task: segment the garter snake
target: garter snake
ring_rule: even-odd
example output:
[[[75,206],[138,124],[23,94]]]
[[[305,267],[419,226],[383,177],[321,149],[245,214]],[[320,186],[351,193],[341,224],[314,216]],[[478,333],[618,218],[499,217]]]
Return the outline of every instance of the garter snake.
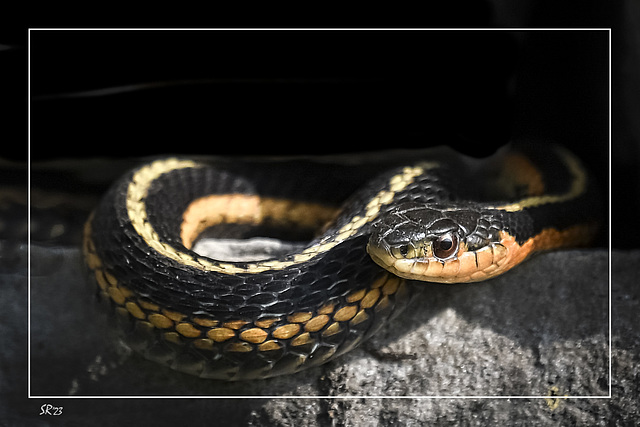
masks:
[[[114,312],[121,336],[130,347],[150,359],[199,377],[232,380],[263,378],[296,372],[325,362],[348,351],[378,331],[385,321],[400,312],[423,282],[471,282],[485,280],[504,273],[537,251],[587,244],[595,234],[598,219],[593,208],[593,184],[578,159],[559,145],[513,145],[484,160],[472,159],[448,150],[403,164],[359,168],[352,164],[335,169],[319,163],[290,161],[254,162],[213,161],[172,158],[155,160],[126,174],[111,187],[85,225],[83,248],[87,265],[100,293]],[[247,233],[278,233],[293,230],[312,236],[300,249],[269,259],[246,261],[215,260],[194,251],[194,243],[204,234]]]

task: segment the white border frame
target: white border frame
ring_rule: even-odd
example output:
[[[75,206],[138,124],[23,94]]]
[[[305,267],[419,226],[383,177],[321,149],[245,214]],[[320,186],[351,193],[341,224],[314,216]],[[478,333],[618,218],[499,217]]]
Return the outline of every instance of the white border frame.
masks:
[[[28,399],[188,399],[505,399],[612,399],[612,317],[611,254],[612,245],[611,214],[612,195],[611,190],[612,167],[611,163],[612,147],[612,43],[611,28],[28,28],[28,56],[27,60],[28,74],[28,158],[28,173],[27,184],[28,210],[27,214],[28,226],[28,278],[28,322],[27,346],[28,350],[27,377]],[[608,31],[609,96],[608,139],[609,137],[608,206],[609,221],[608,226],[608,257],[609,303],[608,322],[609,346],[608,395],[564,396],[534,395],[460,395],[414,396],[359,395],[353,396],[307,395],[296,396],[292,395],[279,396],[249,395],[192,395],[184,396],[162,395],[123,395],[105,396],[97,395],[77,396],[55,395],[31,395],[31,241],[30,237],[31,207],[31,76],[31,31],[82,31],[98,31],[203,31],[293,31],[411,31],[507,31],[511,32],[524,31]]]

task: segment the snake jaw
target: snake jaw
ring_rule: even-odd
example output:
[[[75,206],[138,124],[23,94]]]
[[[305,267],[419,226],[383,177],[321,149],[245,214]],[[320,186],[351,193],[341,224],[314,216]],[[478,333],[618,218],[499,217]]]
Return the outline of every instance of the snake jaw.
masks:
[[[367,250],[373,261],[383,268],[397,276],[411,280],[440,283],[462,283],[482,281],[504,272],[506,268],[501,268],[503,264],[509,264],[507,257],[508,249],[499,244],[495,244],[476,251],[468,251],[466,245],[461,245],[456,255],[446,260],[442,260],[434,256],[415,258],[397,258],[392,254],[373,246],[369,245]]]
[[[434,257],[432,253],[428,256],[419,258],[399,258],[393,255],[393,251],[385,250],[371,244],[367,245],[367,252],[376,263],[388,271],[400,277],[411,280],[440,283],[466,283],[483,281],[497,276],[507,271],[524,260],[533,250],[534,246],[533,238],[520,244],[508,232],[500,232],[500,238],[498,242],[489,242],[485,247],[470,249],[466,242],[461,242],[456,254],[448,259],[444,260]]]

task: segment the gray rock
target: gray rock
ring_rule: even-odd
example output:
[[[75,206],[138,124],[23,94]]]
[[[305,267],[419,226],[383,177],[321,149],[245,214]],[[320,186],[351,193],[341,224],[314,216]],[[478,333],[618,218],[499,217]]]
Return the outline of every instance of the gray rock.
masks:
[[[94,411],[103,413],[103,425],[160,419],[179,424],[186,413],[202,414],[200,418],[228,424],[239,422],[255,425],[422,425],[426,424],[593,425],[628,425],[638,414],[640,339],[636,328],[640,292],[636,286],[640,251],[612,253],[612,282],[608,280],[608,253],[604,250],[568,250],[538,255],[507,275],[483,283],[464,285],[417,285],[425,288],[408,309],[365,345],[328,364],[294,375],[260,381],[229,383],[191,377],[148,362],[112,340],[105,318],[96,305],[93,289],[87,286],[78,249],[32,247],[31,276],[31,321],[30,394],[47,398],[26,400],[24,390],[26,317],[25,246],[15,248],[19,261],[1,275],[3,308],[0,330],[3,347],[0,380],[4,410],[0,410],[0,425],[10,425],[37,418],[41,404],[66,405],[64,418],[99,424]],[[216,396],[215,400],[122,400],[66,400],[54,396],[167,396]],[[612,302],[613,381],[609,400],[609,285]],[[228,397],[265,397],[224,399]]]

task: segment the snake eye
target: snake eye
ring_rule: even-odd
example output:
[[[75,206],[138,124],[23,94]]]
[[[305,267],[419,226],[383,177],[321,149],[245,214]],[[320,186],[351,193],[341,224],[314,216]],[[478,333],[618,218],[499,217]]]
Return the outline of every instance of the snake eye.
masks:
[[[445,259],[450,257],[457,251],[458,247],[458,238],[456,234],[449,232],[438,237],[438,239],[433,242],[433,253],[437,258],[441,259]]]

